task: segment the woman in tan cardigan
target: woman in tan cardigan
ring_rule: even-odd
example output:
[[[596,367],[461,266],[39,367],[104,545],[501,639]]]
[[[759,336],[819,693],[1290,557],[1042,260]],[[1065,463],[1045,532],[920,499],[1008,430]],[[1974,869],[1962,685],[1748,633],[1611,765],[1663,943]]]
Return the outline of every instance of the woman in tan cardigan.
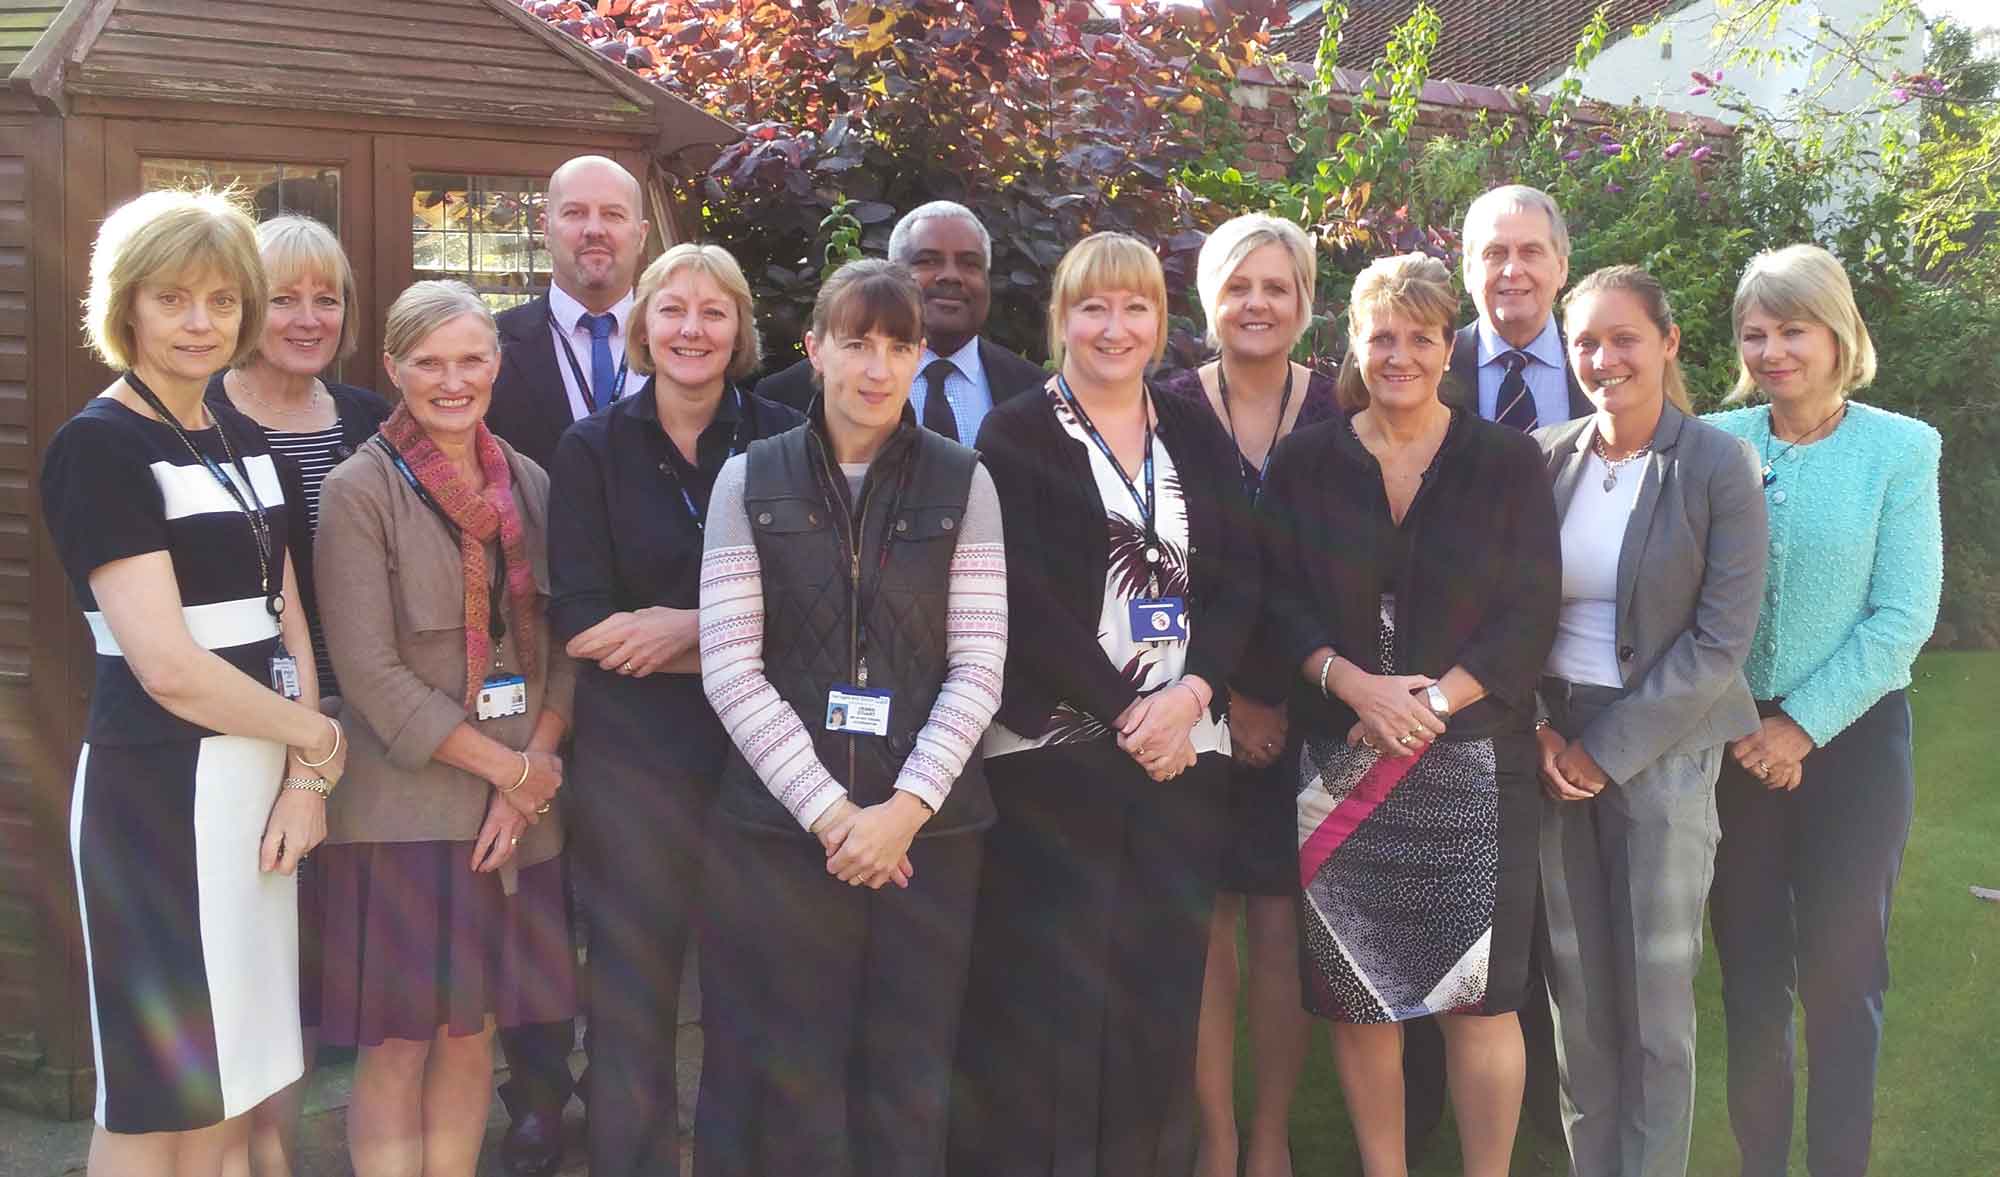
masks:
[[[569,722],[573,663],[550,643],[547,627],[547,476],[491,434],[483,423],[499,361],[495,321],[475,294],[459,282],[418,282],[389,308],[384,363],[403,400],[377,436],[326,478],[314,558],[322,616],[353,747],[346,781],[329,809],[322,1041],[360,1048],[348,1126],[351,1157],[359,1177],[393,1174],[472,1175],[491,1098],[492,1038],[496,1026],[567,1020],[575,1010],[572,965],[558,862],[563,833],[551,803],[563,776],[556,750]]]

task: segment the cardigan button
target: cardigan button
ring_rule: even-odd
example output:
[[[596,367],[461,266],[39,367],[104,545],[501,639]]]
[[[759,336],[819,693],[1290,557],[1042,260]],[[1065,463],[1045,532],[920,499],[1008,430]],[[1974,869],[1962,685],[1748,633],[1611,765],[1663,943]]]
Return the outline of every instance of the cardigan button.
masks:
[[[764,526],[770,525],[773,521],[773,514],[767,511],[758,513],[757,520],[758,524]]]
[[[1787,495],[1785,491],[1781,489],[1775,491],[1772,496],[1771,500],[1773,504],[1781,504],[1786,501]]]
[[[907,533],[909,529],[910,525],[908,518],[899,518],[896,523],[895,530],[899,533]]]
[[[940,520],[940,526],[942,530],[949,531],[953,530],[955,526],[955,520],[948,515]]]
[[[809,525],[816,526],[818,521],[817,514],[813,512],[809,512],[807,518]]]

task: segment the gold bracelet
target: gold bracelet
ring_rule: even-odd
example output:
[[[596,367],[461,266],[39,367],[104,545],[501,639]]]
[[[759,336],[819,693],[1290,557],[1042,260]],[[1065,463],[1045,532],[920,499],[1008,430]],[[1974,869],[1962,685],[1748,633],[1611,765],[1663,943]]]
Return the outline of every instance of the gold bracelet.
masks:
[[[282,789],[304,791],[314,793],[323,798],[330,797],[331,787],[323,777],[285,777],[281,783]]]
[[[314,769],[323,767],[331,763],[340,752],[344,738],[344,732],[338,721],[330,717],[325,717],[334,730],[336,735],[334,747],[327,757],[317,762],[310,761],[301,756],[299,762],[301,766]]]
[[[498,789],[504,794],[510,794],[520,788],[525,782],[531,771],[532,763],[525,752],[516,752],[523,759],[523,771],[513,786]]]

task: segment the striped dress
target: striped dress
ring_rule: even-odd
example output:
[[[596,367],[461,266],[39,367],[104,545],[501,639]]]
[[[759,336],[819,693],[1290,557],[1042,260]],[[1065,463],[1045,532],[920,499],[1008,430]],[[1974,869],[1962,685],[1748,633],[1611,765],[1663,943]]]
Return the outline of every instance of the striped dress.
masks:
[[[217,734],[166,712],[141,686],[89,588],[90,573],[113,561],[163,551],[171,557],[184,620],[194,641],[261,683],[268,681],[268,659],[280,646],[278,626],[267,610],[251,526],[229,495],[167,425],[98,397],[57,432],[44,458],[40,492],[48,527],[95,640],[96,670],[85,742],[76,768],[70,830],[85,944],[97,1079],[96,1120],[112,1132],[187,1131],[242,1114],[301,1075],[296,885],[290,876],[259,872],[259,844],[285,768],[285,748],[273,742]],[[280,480],[260,429],[233,410],[210,405],[268,514],[276,558],[282,560],[288,519]],[[214,427],[188,436],[244,489]]]
[[[337,420],[335,425],[320,431],[294,432],[265,428],[262,432],[271,451],[290,458],[299,468],[303,497],[302,505],[309,538],[318,532],[320,489],[327,474],[345,457],[344,428]],[[339,694],[321,623],[315,613],[309,612],[307,616],[321,697]]]

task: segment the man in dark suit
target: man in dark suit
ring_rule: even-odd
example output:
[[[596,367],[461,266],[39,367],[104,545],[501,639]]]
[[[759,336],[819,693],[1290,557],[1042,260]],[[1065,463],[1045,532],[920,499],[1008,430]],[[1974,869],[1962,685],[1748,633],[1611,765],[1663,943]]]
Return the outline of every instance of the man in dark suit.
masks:
[[[990,310],[991,243],[987,231],[969,209],[952,201],[933,201],[906,214],[891,232],[889,259],[909,266],[923,289],[925,344],[911,391],[910,406],[924,426],[969,445],[973,443],[986,413],[997,403],[1046,381],[1045,370],[980,335]],[[815,393],[810,363],[803,360],[760,381],[755,392],[805,412]]]
[[[1485,418],[1528,431],[1588,415],[1594,411],[1569,369],[1554,305],[1568,277],[1570,242],[1565,220],[1552,198],[1535,188],[1510,184],[1484,193],[1469,207],[1462,232],[1464,279],[1479,316],[1456,334],[1444,393],[1447,402],[1472,409]]]
[[[572,422],[643,386],[646,378],[625,364],[625,338],[632,310],[633,288],[648,226],[643,217],[640,184],[623,166],[603,156],[582,156],[567,161],[551,175],[546,192],[544,234],[553,269],[550,291],[497,315],[503,357],[486,420],[489,429],[546,469],[560,437]],[[575,1028],[569,1021],[518,1026],[499,1033],[511,1075],[499,1092],[512,1120],[502,1143],[502,1162],[516,1177],[546,1177],[559,1169],[563,1145],[562,1111],[577,1086],[568,1066]]]
[[[1529,431],[1594,413],[1568,364],[1565,343],[1553,308],[1568,276],[1570,241],[1562,211],[1545,192],[1522,185],[1507,185],[1483,193],[1468,209],[1462,234],[1464,278],[1479,317],[1456,334],[1442,399],[1491,420]],[[1558,1110],[1552,1024],[1540,967],[1541,917],[1539,906],[1527,1004],[1519,1013],[1528,1063],[1524,1108],[1530,1122],[1553,1139],[1562,1140]],[[1444,1044],[1436,1023],[1427,1019],[1406,1024],[1404,1037],[1405,1121],[1410,1155],[1414,1158],[1441,1120],[1446,1094]]]
[[[646,380],[624,361],[633,290],[646,233],[639,182],[620,164],[603,156],[583,156],[567,161],[551,175],[547,189],[544,234],[554,273],[549,291],[497,315],[502,342],[502,364],[486,421],[492,431],[545,468],[562,433],[572,422],[641,387]]]

